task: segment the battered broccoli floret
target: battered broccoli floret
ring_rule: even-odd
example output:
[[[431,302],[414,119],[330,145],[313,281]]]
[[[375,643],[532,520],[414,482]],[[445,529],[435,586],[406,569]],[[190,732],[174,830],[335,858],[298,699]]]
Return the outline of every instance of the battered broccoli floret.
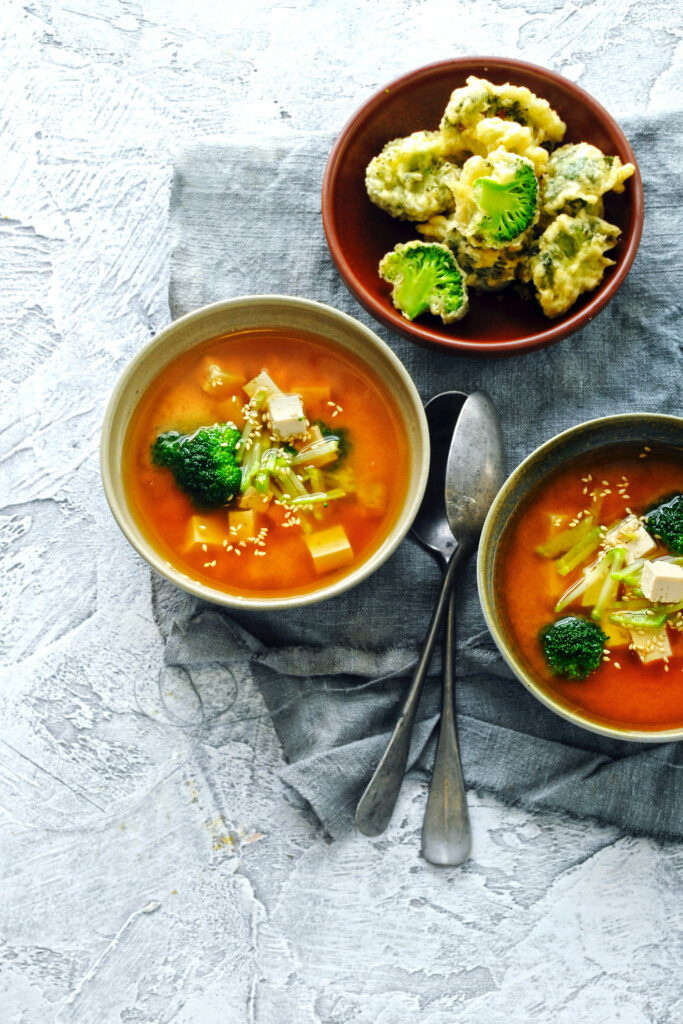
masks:
[[[619,193],[624,191],[624,182],[635,172],[633,164],[622,164],[619,157],[606,155],[593,145],[583,142],[562,146],[551,154],[543,183],[542,208],[544,212],[551,215],[563,212],[575,213],[586,207],[594,207],[605,193],[611,190]]]
[[[523,250],[490,249],[482,246],[474,245],[456,228],[454,218],[438,215],[416,227],[423,237],[446,244],[453,252],[459,266],[464,274],[467,287],[479,291],[498,291],[515,280],[517,267],[524,254]]]
[[[409,220],[423,220],[437,213],[448,211],[453,208],[453,197],[447,182],[449,175],[454,173],[454,167],[446,161],[446,147],[439,132],[418,131],[405,138],[398,138],[387,143],[379,155],[372,159],[366,170],[366,190],[371,201],[394,217]]]
[[[154,463],[171,471],[178,487],[188,495],[199,508],[216,508],[227,504],[239,493],[241,481],[241,471],[235,460],[236,447],[241,435],[235,424],[228,423],[199,428],[191,435],[182,435],[175,431],[166,432],[158,436],[152,446],[151,456]]]
[[[532,130],[535,142],[539,144],[545,141],[558,142],[562,140],[566,126],[547,101],[538,97],[525,87],[514,86],[509,83],[497,85],[475,76],[469,76],[465,87],[456,89],[452,94],[440,125],[441,131],[451,150],[456,151],[468,148],[467,133],[483,118],[498,118],[515,122]]]
[[[394,304],[409,321],[425,312],[430,312],[447,323],[458,320],[466,313],[468,306],[467,290],[462,272],[449,248],[439,243],[413,241],[397,246],[380,261],[379,275],[393,285],[392,298]]]
[[[522,280],[533,282],[539,302],[545,315],[552,318],[566,312],[581,294],[595,288],[601,281],[606,267],[613,265],[613,261],[604,256],[604,252],[616,244],[620,235],[619,229],[600,218],[581,211],[575,218],[563,213],[555,219],[535,243],[526,262],[519,267]]]
[[[678,494],[661,504],[647,514],[645,518],[645,526],[649,533],[658,538],[672,551],[678,555],[683,555],[683,494]]]
[[[579,616],[567,616],[544,627],[541,631],[539,637],[547,663],[556,674],[572,679],[584,679],[599,667],[607,638],[605,633],[596,622]]]
[[[500,149],[486,157],[472,157],[465,164],[461,175],[453,190],[456,204],[455,222],[459,230],[475,244],[490,248],[521,247],[538,218],[538,182],[531,161]]]

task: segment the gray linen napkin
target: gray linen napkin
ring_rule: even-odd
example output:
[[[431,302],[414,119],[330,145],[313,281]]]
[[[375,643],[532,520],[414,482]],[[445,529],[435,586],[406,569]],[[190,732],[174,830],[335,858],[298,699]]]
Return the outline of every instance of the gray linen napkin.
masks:
[[[471,360],[423,350],[377,326],[346,291],[327,252],[320,215],[320,181],[333,138],[326,134],[208,140],[177,155],[170,205],[172,240],[170,303],[174,318],[206,302],[248,293],[291,293],[331,303],[373,327],[395,350],[412,375],[424,400],[446,389],[487,389],[500,409],[510,468],[553,433],[601,414],[641,410],[681,414],[679,382],[682,208],[683,116],[673,113],[626,119],[623,127],[637,154],[646,191],[646,221],[641,247],[628,279],[613,303],[579,334],[547,350],[504,360]],[[440,573],[431,558],[409,537],[379,572],[347,594],[319,606],[274,614],[226,614],[209,605],[171,599],[165,583],[156,583],[157,612],[168,634],[165,663],[194,677],[210,663],[256,683],[271,714],[288,763],[281,777],[308,800],[329,834],[335,837],[351,826],[354,807],[388,740],[435,598]],[[469,787],[489,789],[510,802],[592,816],[632,832],[683,838],[683,747],[679,744],[652,746],[611,741],[575,728],[540,705],[510,675],[484,626],[471,563],[458,587],[458,711],[465,777]],[[429,768],[439,701],[437,654],[424,696],[411,752],[411,765]]]

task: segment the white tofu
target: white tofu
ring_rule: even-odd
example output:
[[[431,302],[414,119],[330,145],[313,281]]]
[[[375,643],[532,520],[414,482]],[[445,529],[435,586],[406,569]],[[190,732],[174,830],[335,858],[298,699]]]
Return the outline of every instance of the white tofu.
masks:
[[[632,644],[642,663],[647,664],[654,661],[670,658],[672,653],[666,623],[657,630],[650,629],[630,630]]]
[[[626,565],[641,558],[656,549],[656,543],[643,526],[637,516],[631,514],[605,534],[605,544],[607,548],[623,547],[626,553]]]
[[[671,604],[683,601],[683,568],[673,563],[661,560],[655,561],[646,561],[643,566],[640,588],[647,599],[656,603]]]
[[[298,394],[278,394],[270,397],[267,404],[271,432],[276,439],[286,439],[304,436],[308,430],[302,399]]]
[[[262,370],[259,374],[245,385],[243,389],[251,399],[259,390],[265,390],[269,396],[281,394],[281,391],[269,375],[266,370]]]

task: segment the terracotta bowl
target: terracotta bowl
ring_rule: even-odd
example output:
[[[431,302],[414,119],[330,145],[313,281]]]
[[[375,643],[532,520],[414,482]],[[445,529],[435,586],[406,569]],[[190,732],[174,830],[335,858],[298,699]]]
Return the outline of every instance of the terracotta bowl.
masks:
[[[486,519],[480,540],[477,569],[479,596],[487,625],[502,656],[522,684],[544,705],[573,724],[593,732],[619,739],[643,742],[664,742],[683,739],[683,727],[659,730],[633,728],[590,716],[549,687],[548,680],[541,677],[519,652],[502,607],[502,581],[500,553],[504,544],[508,527],[515,512],[547,477],[565,464],[581,456],[627,444],[657,446],[677,451],[683,466],[683,418],[656,414],[636,413],[611,416],[582,423],[552,438],[533,452],[515,469],[499,492]]]
[[[310,604],[338,595],[366,578],[385,562],[407,533],[418,510],[425,489],[429,463],[429,433],[422,403],[410,376],[390,348],[368,328],[346,314],[312,300],[276,295],[256,295],[219,302],[196,310],[170,324],[136,354],[116,383],[105,414],[100,447],[101,471],[105,493],[117,523],[136,551],[162,576],[200,598],[229,607],[254,610],[277,609]],[[176,569],[158,552],[140,527],[129,502],[122,472],[122,450],[127,427],[139,398],[169,362],[205,341],[237,331],[262,328],[300,329],[330,340],[336,347],[348,352],[375,377],[379,377],[393,398],[404,429],[408,449],[407,482],[404,500],[391,528],[378,547],[342,577],[336,576],[310,592],[286,597],[239,596],[214,588]]]
[[[628,274],[639,244],[643,221],[643,192],[638,168],[620,195],[609,193],[605,198],[605,219],[621,228],[621,242],[607,254],[616,261],[597,289],[582,296],[566,314],[552,321],[544,316],[534,300],[524,300],[509,288],[497,293],[479,294],[470,291],[470,310],[462,320],[448,326],[428,314],[411,323],[393,307],[389,285],[378,277],[377,267],[381,257],[398,243],[418,237],[413,224],[396,220],[369,201],[364,184],[366,166],[389,140],[423,129],[437,129],[452,90],[465,85],[469,74],[485,78],[495,83],[522,85],[549,101],[568,126],[564,142],[586,141],[626,162],[636,163],[632,149],[616,122],[596,100],[575,84],[549,70],[514,59],[471,57],[435,63],[405,75],[375,93],[348,121],[334,145],[325,170],[322,195],[323,222],[330,252],[346,285],[368,312],[384,325],[420,345],[472,356],[502,356],[546,347],[582,328],[612,299]]]

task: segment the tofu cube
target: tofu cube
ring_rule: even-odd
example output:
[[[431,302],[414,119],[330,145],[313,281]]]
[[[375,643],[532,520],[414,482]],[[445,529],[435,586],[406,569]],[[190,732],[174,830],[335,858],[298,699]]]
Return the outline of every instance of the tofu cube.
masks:
[[[623,547],[626,553],[626,565],[652,552],[656,547],[656,543],[643,526],[637,516],[631,514],[605,534],[605,543],[607,548]]]
[[[272,435],[277,439],[285,440],[291,438],[304,436],[308,430],[302,399],[299,394],[278,394],[271,396],[268,400],[268,413],[270,420],[270,427]]]
[[[269,396],[282,393],[279,388],[270,377],[266,370],[262,370],[256,377],[244,385],[244,390],[250,399],[260,390],[265,390]]]
[[[345,566],[353,560],[354,554],[343,526],[338,525],[322,531],[310,534],[304,538],[313,559],[315,569],[320,574],[327,573]]]
[[[208,547],[222,546],[223,542],[227,535],[227,531],[225,525],[193,515],[190,519],[186,536],[185,549],[187,551],[196,546],[206,545]]]
[[[671,604],[683,601],[683,568],[673,563],[661,560],[655,561],[646,561],[643,566],[640,587],[645,598],[656,603]]]
[[[252,509],[247,509],[243,510],[231,510],[228,514],[228,522],[230,538],[231,542],[245,541],[256,536],[256,512]]]
[[[239,499],[238,504],[240,509],[250,509],[256,512],[266,512],[272,499],[272,494],[268,493],[262,494],[256,491],[255,487],[249,487]]]
[[[650,629],[630,630],[632,644],[642,663],[646,664],[671,657],[672,650],[670,645],[667,626],[665,624],[658,629],[654,630]]]

